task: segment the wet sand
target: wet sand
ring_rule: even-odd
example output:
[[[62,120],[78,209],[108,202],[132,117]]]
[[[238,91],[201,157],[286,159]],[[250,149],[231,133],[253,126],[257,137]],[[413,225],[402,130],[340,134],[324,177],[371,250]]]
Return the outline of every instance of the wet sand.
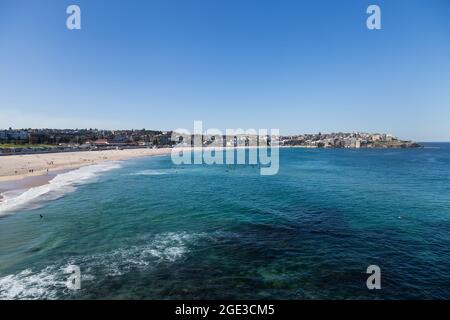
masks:
[[[25,177],[19,180],[0,181],[0,204],[4,198],[3,194],[13,191],[18,191],[16,192],[24,191],[31,188],[40,186],[48,184],[50,180],[51,180],[59,174],[66,172],[70,170],[58,170],[60,171],[55,171],[47,173],[43,175]]]

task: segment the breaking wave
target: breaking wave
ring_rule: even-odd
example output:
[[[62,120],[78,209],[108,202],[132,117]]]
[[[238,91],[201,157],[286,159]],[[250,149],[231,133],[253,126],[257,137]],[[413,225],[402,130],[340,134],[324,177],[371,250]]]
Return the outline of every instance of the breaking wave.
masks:
[[[81,270],[82,289],[88,283],[98,278],[121,276],[134,271],[145,270],[155,267],[162,263],[172,263],[184,257],[189,251],[189,247],[201,238],[206,238],[206,233],[194,234],[183,232],[179,233],[167,233],[159,234],[143,245],[121,248],[104,253],[71,258],[65,263],[49,266],[39,271],[35,272],[31,269],[24,270],[19,273],[0,278],[0,299],[54,299],[63,298],[69,294],[77,294],[67,289],[66,285],[69,275],[67,271],[68,266],[75,265],[79,266]]]
[[[76,258],[70,259],[70,264],[88,267],[88,272],[98,273],[96,271],[101,272],[102,275],[111,276],[120,276],[132,271],[132,270],[145,269],[164,262],[171,263],[183,258],[189,251],[189,245],[191,245],[198,239],[206,236],[203,234],[192,234],[183,232],[181,233],[165,233],[157,235],[150,241],[146,244],[117,249],[109,252]]]
[[[61,197],[66,194],[75,190],[77,185],[83,184],[91,181],[97,177],[100,173],[120,168],[120,164],[117,162],[110,162],[88,166],[57,175],[56,177],[50,180],[48,184],[31,188],[22,193],[14,195],[3,194],[4,198],[0,204],[0,216],[15,210],[21,209],[32,204],[36,205],[44,200],[53,200]]]
[[[57,268],[53,266],[49,266],[35,274],[31,269],[27,269],[15,275],[9,275],[0,279],[0,299],[10,300],[11,299],[55,299],[58,291],[64,290],[65,286],[64,276],[60,274],[64,274],[64,270]]]
[[[177,172],[173,170],[143,170],[138,172],[130,174],[130,175],[137,176],[147,176],[164,175],[171,174]]]

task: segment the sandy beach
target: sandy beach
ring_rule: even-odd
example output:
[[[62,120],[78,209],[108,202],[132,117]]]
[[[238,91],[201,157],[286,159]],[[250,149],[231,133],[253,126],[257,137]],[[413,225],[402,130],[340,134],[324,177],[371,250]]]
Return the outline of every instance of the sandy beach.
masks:
[[[0,156],[0,182],[4,182],[20,180],[29,177],[46,175],[56,171],[76,169],[88,165],[98,164],[107,161],[123,160],[140,157],[169,154],[172,149],[166,148],[159,149],[136,149],[114,150],[97,151],[75,152],[53,153],[43,154]]]

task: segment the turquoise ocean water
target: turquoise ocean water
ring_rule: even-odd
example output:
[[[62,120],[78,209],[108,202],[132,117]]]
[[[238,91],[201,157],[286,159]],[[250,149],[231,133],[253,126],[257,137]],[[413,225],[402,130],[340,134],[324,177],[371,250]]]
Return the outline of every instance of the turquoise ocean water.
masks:
[[[239,166],[173,165],[169,156],[153,157],[88,167],[60,175],[47,186],[39,187],[0,205],[0,299],[34,298],[41,299],[262,299],[361,299],[450,298],[450,144],[426,144],[426,148],[400,150],[280,149],[280,172],[274,176],[261,176],[256,166]],[[82,275],[82,290],[72,292],[65,287],[68,265],[79,265]],[[371,291],[366,288],[367,266],[376,264],[381,268],[381,290]]]

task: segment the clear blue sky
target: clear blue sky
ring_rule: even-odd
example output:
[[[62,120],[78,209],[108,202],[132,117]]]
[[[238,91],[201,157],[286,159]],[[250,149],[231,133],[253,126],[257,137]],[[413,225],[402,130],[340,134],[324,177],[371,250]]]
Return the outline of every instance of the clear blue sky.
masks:
[[[282,134],[313,132],[352,131],[386,132],[420,141],[450,140],[450,0],[336,1],[312,0],[308,1],[220,0],[144,0],[140,1],[66,0],[40,1],[0,0],[0,127],[48,127],[67,128],[96,127],[109,129],[126,128],[150,128],[168,130],[182,127],[191,129],[195,120],[203,120],[207,128],[279,128]],[[382,31],[371,31],[366,28],[366,9],[369,4],[379,4],[382,10]],[[66,30],[66,7],[71,4],[80,5],[82,12],[82,31]]]

